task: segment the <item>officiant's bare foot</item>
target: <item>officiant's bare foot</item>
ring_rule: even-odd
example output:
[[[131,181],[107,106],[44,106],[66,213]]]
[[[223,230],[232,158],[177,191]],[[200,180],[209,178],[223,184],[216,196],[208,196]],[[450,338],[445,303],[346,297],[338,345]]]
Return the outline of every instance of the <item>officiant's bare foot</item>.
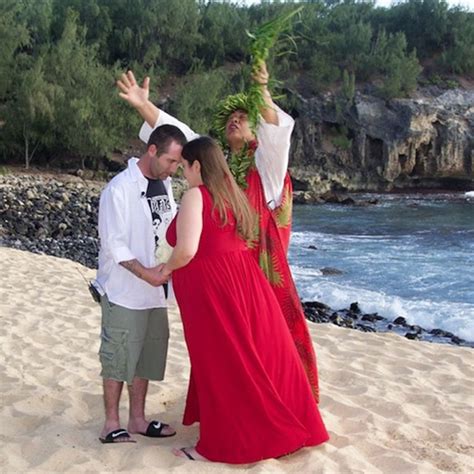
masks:
[[[184,447],[179,449],[175,448],[172,451],[175,456],[194,461],[208,461],[208,459],[207,459],[201,455],[196,451],[195,447]]]

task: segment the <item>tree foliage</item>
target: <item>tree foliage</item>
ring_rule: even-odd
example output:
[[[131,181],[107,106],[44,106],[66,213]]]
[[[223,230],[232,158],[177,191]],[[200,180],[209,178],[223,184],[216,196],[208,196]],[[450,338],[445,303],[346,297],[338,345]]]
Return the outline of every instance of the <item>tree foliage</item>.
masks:
[[[174,95],[174,100],[171,108],[171,112],[199,133],[204,134],[208,134],[211,130],[213,114],[216,107],[221,98],[232,92],[230,77],[229,73],[222,70],[215,70],[211,71],[198,71],[188,76],[180,85],[177,89]]]
[[[284,12],[300,6],[301,2],[278,2],[266,1],[248,6],[232,1],[183,0],[0,0],[0,148],[4,161],[21,158],[28,166],[32,159],[45,161],[52,156],[60,154],[82,159],[104,156],[123,145],[127,138],[136,134],[139,119],[118,97],[113,84],[119,73],[131,67],[140,78],[148,73],[159,88],[176,82],[178,86],[171,94],[171,111],[200,131],[208,131],[213,107],[223,95],[240,89],[249,77],[243,66],[250,61],[247,31],[255,31],[258,26]],[[306,93],[314,93],[326,88],[340,92],[339,108],[349,107],[358,83],[372,83],[386,99],[409,95],[415,88],[424,64],[435,71],[429,72],[452,84],[452,74],[474,75],[474,13],[460,7],[450,7],[445,0],[403,0],[388,8],[376,8],[375,2],[351,0],[314,0],[306,2],[300,21],[294,23],[290,33],[295,43],[294,54],[281,57],[276,47],[268,61],[274,76]]]
[[[0,101],[8,100],[12,94],[11,87],[15,80],[19,74],[17,61],[17,57],[21,50],[29,44],[30,40],[30,34],[24,22],[18,19],[20,8],[18,4],[14,0],[4,1],[0,3],[0,38],[1,42],[0,55]]]
[[[443,51],[441,61],[442,65],[452,73],[463,74],[474,74],[474,14],[468,14],[458,7],[449,12],[448,21],[448,47]]]

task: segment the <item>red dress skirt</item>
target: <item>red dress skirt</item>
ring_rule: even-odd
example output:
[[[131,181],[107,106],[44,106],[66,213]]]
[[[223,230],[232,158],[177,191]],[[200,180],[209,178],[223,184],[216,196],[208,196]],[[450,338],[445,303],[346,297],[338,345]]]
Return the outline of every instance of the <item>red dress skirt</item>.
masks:
[[[273,290],[291,334],[295,345],[302,362],[316,401],[319,402],[319,385],[316,358],[303,309],[292,275],[287,256],[291,230],[292,204],[292,188],[290,176],[286,173],[282,195],[282,201],[276,209],[271,210],[266,202],[264,191],[260,176],[255,166],[251,166],[246,176],[247,186],[245,191],[249,201],[257,213],[259,222],[259,234],[256,240],[252,244],[252,252],[260,267],[263,271]]]
[[[301,361],[279,304],[269,283],[242,239],[236,234],[234,221],[223,227],[213,208],[212,198],[206,187],[200,186],[203,199],[203,228],[197,253],[189,264],[173,272],[173,287],[180,310],[191,363],[191,373],[183,424],[190,424],[200,421],[200,438],[196,446],[198,452],[210,460],[229,463],[248,463],[284,455],[306,446],[314,446],[327,440],[328,436]],[[173,220],[166,235],[170,245],[176,245],[176,220]]]

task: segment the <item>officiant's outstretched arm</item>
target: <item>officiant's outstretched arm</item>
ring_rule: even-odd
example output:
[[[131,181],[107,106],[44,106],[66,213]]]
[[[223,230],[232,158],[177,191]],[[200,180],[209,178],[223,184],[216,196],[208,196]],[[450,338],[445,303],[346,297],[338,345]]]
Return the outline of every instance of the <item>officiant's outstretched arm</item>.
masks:
[[[188,141],[200,136],[192,130],[189,126],[167,113],[157,107],[149,98],[150,77],[146,77],[143,81],[142,85],[139,85],[132,71],[122,74],[120,79],[116,83],[120,91],[118,95],[136,109],[144,121],[139,134],[140,139],[146,143],[153,130],[161,125],[168,124],[177,126],[184,134]]]

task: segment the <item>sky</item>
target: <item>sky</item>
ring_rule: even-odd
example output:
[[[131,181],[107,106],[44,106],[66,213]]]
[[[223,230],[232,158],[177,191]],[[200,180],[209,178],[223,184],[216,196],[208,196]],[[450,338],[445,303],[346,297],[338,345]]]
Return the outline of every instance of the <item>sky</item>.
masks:
[[[447,0],[448,5],[460,5],[466,7],[467,7],[471,10],[474,10],[474,0]],[[386,7],[390,6],[393,1],[394,0],[376,0],[376,4],[379,6],[386,6]]]
[[[468,8],[472,11],[474,11],[474,0],[447,0],[448,4],[453,6],[456,5],[460,5]],[[398,0],[376,0],[376,4],[379,6],[383,6],[387,7],[391,5],[393,3],[397,1]],[[259,0],[241,0],[241,3],[249,5],[251,4],[258,3],[261,1]]]

